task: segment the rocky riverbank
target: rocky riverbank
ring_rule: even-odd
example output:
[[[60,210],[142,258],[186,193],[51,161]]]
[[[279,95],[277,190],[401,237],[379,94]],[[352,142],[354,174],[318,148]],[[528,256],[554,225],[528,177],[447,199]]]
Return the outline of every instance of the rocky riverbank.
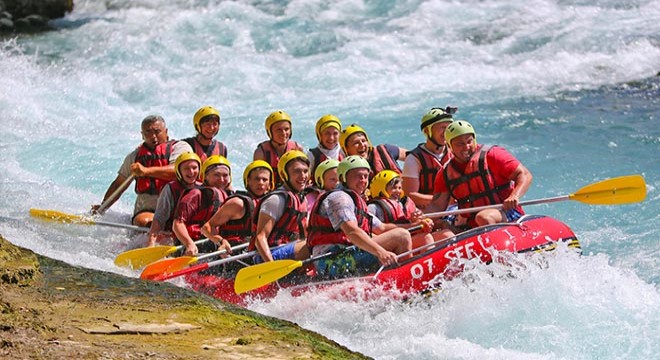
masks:
[[[351,351],[319,335],[300,328],[292,323],[260,315],[166,283],[154,283],[103,272],[70,266],[62,262],[47,258],[15,246],[0,237],[0,358],[23,359],[74,359],[280,359],[366,359],[362,355]]]
[[[49,29],[48,22],[50,20],[63,17],[66,13],[73,11],[73,0],[0,0],[0,34],[4,34],[45,31]]]

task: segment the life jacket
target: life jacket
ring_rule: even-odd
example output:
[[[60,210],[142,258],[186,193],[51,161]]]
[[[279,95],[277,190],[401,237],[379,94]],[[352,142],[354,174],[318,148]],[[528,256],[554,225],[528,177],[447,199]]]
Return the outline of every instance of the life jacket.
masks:
[[[254,221],[255,209],[258,205],[261,199],[254,198],[249,192],[238,191],[226,199],[237,198],[243,201],[244,215],[239,219],[230,220],[220,227],[219,234],[233,246],[249,241],[255,235],[256,229],[256,222]]]
[[[321,150],[319,146],[315,147],[308,150],[313,154],[314,158],[314,162],[310,168],[310,172],[314,170],[321,162],[327,160],[328,156],[324,153]],[[342,152],[340,150],[337,160],[339,161],[343,160],[344,157]]]
[[[186,190],[190,190],[184,188],[182,184],[177,180],[173,180],[168,183],[172,194],[172,207],[168,216],[168,219],[164,227],[163,231],[171,231],[176,208],[176,206]],[[201,186],[197,183],[194,188],[198,188]]]
[[[281,179],[277,170],[277,166],[280,158],[280,156],[274,147],[271,140],[260,143],[257,148],[261,149],[265,157],[265,161],[269,163],[274,171],[274,182],[276,187],[279,187],[283,183]],[[302,148],[296,141],[289,140],[283,153],[283,154],[288,151]]]
[[[202,163],[209,157],[213,155],[221,155],[226,158],[227,156],[227,149],[223,143],[212,139],[210,144],[208,146],[204,146],[198,141],[196,136],[188,138],[181,140],[188,143],[196,154],[199,156]]]
[[[276,221],[267,239],[269,247],[279,246],[296,240],[305,238],[305,230],[307,226],[307,203],[304,199],[304,197],[283,188],[279,188],[263,197],[255,210],[255,214],[259,214],[261,206],[266,199],[271,196],[277,196],[284,195],[285,201],[285,205],[284,212],[280,218]],[[256,249],[255,238],[252,237],[248,250],[252,250]],[[258,221],[258,215],[254,217],[255,222]]]
[[[398,174],[402,174],[402,172],[395,158],[394,160],[383,143],[375,147],[371,152],[369,156],[368,161],[371,167],[370,180],[378,173],[383,170],[391,170],[397,172]]]
[[[153,150],[149,150],[144,144],[144,143],[137,148],[136,161],[146,167],[159,167],[169,165],[169,161],[173,145],[176,141],[172,140],[158,145]],[[150,194],[155,195],[159,194],[162,189],[169,181],[152,177],[138,177],[136,181],[135,188],[136,193],[141,194]]]
[[[372,228],[372,216],[369,214],[366,203],[362,197],[354,191],[346,189],[335,189],[324,193],[317,199],[316,203],[312,209],[309,222],[307,244],[311,248],[316,245],[331,244],[351,245],[352,244],[348,238],[341,229],[334,230],[328,217],[320,215],[320,206],[330,194],[339,191],[345,191],[351,198],[355,205],[355,213],[358,226],[371,236]]]
[[[188,189],[182,193],[181,197],[193,190],[199,190],[201,193],[200,203],[197,211],[186,223],[186,228],[190,237],[194,240],[202,239],[201,226],[207,221],[216,213],[219,207],[223,204],[227,197],[226,193],[224,191],[214,188],[205,186],[197,189]]]
[[[411,216],[416,209],[414,203],[406,197],[400,201],[387,198],[377,198],[369,201],[369,204],[374,204],[382,210],[384,215],[383,222],[388,223],[406,224],[411,223]]]
[[[456,199],[459,208],[469,208],[488,205],[501,204],[512,192],[515,185],[513,181],[508,180],[502,183],[495,183],[495,180],[488,167],[487,154],[492,147],[489,146],[479,145],[477,149],[468,162],[463,172],[456,167],[454,160],[450,161],[443,171],[443,174],[450,196]],[[471,227],[477,225],[473,221],[476,214],[470,214]],[[516,209],[522,214],[525,214],[520,206]]]
[[[438,171],[445,167],[451,158],[451,153],[448,151],[446,146],[440,160],[421,146],[425,145],[423,143],[407,153],[414,156],[420,162],[419,187],[418,193],[430,195],[434,193],[434,184],[436,175]]]

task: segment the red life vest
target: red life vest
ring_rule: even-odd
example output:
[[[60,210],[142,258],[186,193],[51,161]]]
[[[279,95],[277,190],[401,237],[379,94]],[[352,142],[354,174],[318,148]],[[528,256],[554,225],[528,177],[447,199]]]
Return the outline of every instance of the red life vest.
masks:
[[[310,168],[310,172],[313,176],[313,173],[317,166],[323,161],[327,160],[328,156],[320,150],[321,149],[317,146],[318,147],[312,148],[309,151],[313,154],[314,158],[314,162]],[[342,152],[340,150],[337,160],[339,161],[343,160],[344,157]]]
[[[367,205],[363,198],[354,191],[345,189],[334,189],[323,193],[317,200],[311,212],[308,232],[307,245],[311,248],[317,245],[332,244],[353,245],[341,229],[334,230],[328,217],[320,215],[320,206],[325,201],[329,194],[339,191],[345,191],[351,198],[355,205],[355,213],[358,226],[371,236],[372,228],[371,216],[368,212]]]
[[[172,146],[176,141],[170,141],[157,145],[153,150],[149,150],[144,144],[144,143],[137,148],[136,161],[146,167],[157,167],[169,165],[169,159],[171,154]],[[158,195],[167,182],[169,181],[152,177],[138,177],[136,181],[135,188],[136,193],[141,194],[149,194]]]
[[[186,223],[186,228],[190,237],[194,240],[202,239],[201,226],[213,216],[217,211],[219,207],[223,204],[227,197],[226,193],[224,191],[210,187],[202,187],[200,188],[190,189],[184,192],[181,197],[192,191],[200,191],[201,193],[199,207],[196,212]]]
[[[386,198],[379,198],[370,200],[369,204],[374,204],[380,208],[383,212],[384,216],[383,223],[391,223],[404,224],[411,223],[411,217],[416,208],[414,202],[413,202],[407,198],[403,198],[402,201],[399,201]]]
[[[495,183],[495,180],[488,167],[487,154],[492,147],[488,146],[479,145],[477,149],[468,162],[463,172],[456,167],[454,158],[450,161],[443,171],[443,174],[450,196],[456,199],[459,208],[467,208],[497,204],[501,204],[512,192],[515,186],[514,182],[509,180],[501,183]],[[522,214],[525,214],[520,206],[516,209]],[[471,214],[470,220],[473,220],[476,214]]]
[[[414,156],[420,162],[419,187],[419,193],[430,195],[434,194],[434,184],[436,175],[438,171],[445,167],[451,158],[451,152],[447,151],[446,146],[440,161],[428,151],[421,147],[425,144],[420,144],[415,148],[407,153]]]
[[[370,181],[377,173],[383,170],[391,170],[396,172],[399,174],[403,174],[396,160],[392,158],[385,145],[381,144],[376,146],[370,154],[368,161],[371,167]]]
[[[254,221],[255,209],[258,205],[261,198],[257,199],[253,197],[247,192],[237,192],[226,199],[237,198],[243,200],[244,214],[240,219],[230,220],[220,227],[219,234],[233,246],[249,241],[255,235],[256,229],[256,221]]]
[[[186,190],[181,183],[177,180],[173,180],[168,183],[170,190],[172,193],[172,197],[173,201],[167,221],[163,229],[165,231],[171,231],[176,208],[176,206]],[[198,188],[201,186],[197,183],[194,187]]]
[[[277,170],[277,166],[280,158],[280,156],[272,144],[271,140],[262,142],[257,146],[264,153],[265,161],[270,164],[274,171],[274,182],[276,187],[278,187],[283,183],[281,179]],[[302,148],[296,141],[289,140],[283,153],[282,154],[288,151]]]
[[[254,214],[259,214],[261,206],[266,199],[271,196],[278,196],[283,195],[285,199],[285,204],[284,213],[275,223],[272,230],[267,239],[269,247],[279,246],[296,240],[305,238],[305,230],[307,226],[307,203],[303,197],[283,188],[279,188],[263,197],[262,201],[259,202]],[[252,238],[248,250],[252,250],[256,249],[255,238]],[[258,222],[258,215],[253,218]]]
[[[204,146],[198,141],[196,136],[188,138],[181,140],[188,143],[196,154],[200,157],[202,163],[209,157],[213,155],[221,155],[226,158],[227,156],[227,149],[223,143],[215,140],[211,140],[211,142],[208,146]]]

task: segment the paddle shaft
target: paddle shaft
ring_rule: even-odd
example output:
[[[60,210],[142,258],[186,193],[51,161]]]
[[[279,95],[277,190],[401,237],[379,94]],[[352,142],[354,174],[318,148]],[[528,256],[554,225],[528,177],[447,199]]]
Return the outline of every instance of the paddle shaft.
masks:
[[[224,254],[227,251],[224,249],[213,252],[204,254],[197,256],[195,262],[208,258]],[[241,250],[245,248],[250,244],[247,243],[243,243],[245,244],[240,244],[230,248],[232,251],[236,251]]]
[[[246,253],[233,256],[223,259],[203,263],[196,265],[168,274],[163,274],[159,276],[153,278],[154,281],[162,281],[177,277],[191,273],[200,271],[226,263],[234,261],[240,260],[254,256],[257,252],[255,251],[251,251]]]
[[[131,174],[111,195],[102,203],[96,211],[97,213],[102,214],[104,213],[106,209],[110,207],[110,206],[114,201],[131,183],[135,179],[135,175]]]
[[[116,223],[101,221],[93,220],[93,224],[101,225],[106,226],[131,230],[143,232],[149,232],[150,228],[126,224]]]
[[[488,209],[499,209],[503,208],[503,204],[495,204],[489,205],[455,210],[451,210],[439,212],[423,214],[427,217],[438,217],[461,214],[477,212]],[[562,196],[552,197],[540,199],[533,200],[523,201],[519,203],[520,206],[531,205],[546,203],[561,202],[561,201],[570,200],[570,195],[564,195]]]

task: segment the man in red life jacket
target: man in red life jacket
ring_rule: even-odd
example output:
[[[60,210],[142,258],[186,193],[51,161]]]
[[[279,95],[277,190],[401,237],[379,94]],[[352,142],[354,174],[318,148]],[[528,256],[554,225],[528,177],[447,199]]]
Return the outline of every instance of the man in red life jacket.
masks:
[[[173,164],[178,156],[183,153],[192,151],[186,142],[169,140],[165,121],[160,115],[149,115],[141,122],[141,132],[144,143],[126,156],[116,178],[109,186],[104,196],[103,202],[121,186],[131,174],[137,177],[135,188],[137,195],[135,202],[132,224],[145,227],[150,226],[156,206],[158,196],[164,185],[175,178],[175,173]],[[91,212],[95,214],[100,205],[93,205]],[[125,190],[125,188],[110,204],[114,204]]]
[[[215,214],[228,197],[226,190],[231,182],[231,166],[228,160],[224,157],[220,155],[212,155],[203,162],[200,174],[200,179],[203,183],[203,186],[185,190],[177,203],[173,218],[172,229],[177,239],[184,244],[190,244],[197,240],[201,239],[202,235],[200,230],[201,226]],[[201,251],[213,251],[216,247],[211,244],[211,247],[204,247]],[[227,252],[231,255],[231,247],[226,247]]]
[[[305,232],[307,221],[307,203],[303,192],[309,181],[309,160],[303,152],[298,150],[290,150],[283,154],[278,163],[278,172],[283,182],[282,186],[265,196],[259,205],[256,211],[258,215],[256,235],[250,242],[249,250],[257,249],[258,255],[254,258],[255,263],[285,259],[294,259],[301,260],[309,257],[309,249],[304,241],[294,241],[305,239]],[[271,252],[270,247],[280,246]]]
[[[246,191],[238,191],[229,197],[218,210],[201,228],[201,233],[216,244],[220,248],[226,249],[250,241],[254,235],[256,230],[255,211],[264,195],[274,189],[273,176],[273,171],[269,164],[261,159],[249,163],[243,174],[243,181]]]
[[[400,174],[401,170],[397,162],[399,160],[404,160],[407,150],[398,146],[389,144],[381,144],[374,147],[369,139],[365,130],[358,125],[352,124],[342,130],[339,137],[339,142],[345,155],[358,155],[366,159],[371,167],[370,179],[382,170],[392,170]]]
[[[316,122],[315,129],[316,136],[319,142],[317,147],[308,150],[307,155],[310,160],[310,174],[314,174],[317,167],[320,163],[328,159],[332,159],[340,161],[344,158],[344,155],[339,144],[339,135],[342,129],[340,119],[331,114],[328,114],[323,116]]]
[[[212,155],[220,155],[227,158],[227,148],[223,143],[214,139],[219,134],[221,117],[218,110],[211,106],[204,106],[197,110],[193,117],[193,124],[197,133],[195,137],[186,138],[182,140],[188,143],[196,154],[199,156],[202,162]]]
[[[150,229],[148,233],[148,241],[147,246],[154,246],[162,237],[161,231],[168,231],[172,230],[172,224],[177,203],[185,191],[201,185],[197,180],[198,179],[201,163],[199,157],[193,152],[188,152],[180,155],[176,160],[174,166],[175,170],[176,180],[172,181],[165,185],[158,198],[156,209]],[[186,247],[186,254],[191,255],[197,254],[198,250],[194,244],[184,244]]]
[[[369,183],[370,164],[359,154],[345,157],[338,165],[338,176],[342,186],[338,189],[326,192],[319,198],[311,212],[308,234],[308,244],[312,249],[312,254],[316,256],[330,252],[342,253],[333,259],[315,262],[317,273],[322,276],[339,277],[346,273],[372,268],[381,264],[385,266],[392,265],[398,261],[397,255],[411,250],[411,236],[408,231],[393,224],[385,224],[370,215],[363,197]],[[353,244],[359,248],[351,251],[342,250]],[[377,235],[372,237],[372,232]]]
[[[253,155],[253,160],[263,160],[269,163],[273,169],[277,169],[279,160],[282,155],[288,151],[293,150],[303,151],[302,146],[296,142],[290,139],[292,136],[292,125],[291,116],[282,110],[278,110],[271,113],[265,120],[265,127],[269,140],[259,143]],[[276,172],[275,179],[276,188],[283,184],[280,175]]]
[[[513,222],[525,213],[519,204],[519,198],[525,194],[531,184],[533,177],[529,170],[504,148],[497,146],[486,146],[477,144],[475,130],[471,124],[463,120],[454,120],[445,131],[445,140],[453,155],[446,167],[436,176],[434,198],[439,208],[445,209],[451,197],[456,199],[459,209],[498,204],[504,204],[502,209],[488,209],[465,215],[469,226],[473,227],[504,222]]]
[[[446,109],[434,108],[429,111],[422,117],[420,127],[426,138],[425,143],[421,143],[407,154],[404,164],[402,176],[402,188],[406,195],[415,202],[416,206],[425,212],[434,212],[447,210],[429,207],[433,199],[434,185],[436,173],[445,166],[451,157],[451,153],[445,144],[444,131],[453,120],[452,116],[458,108],[447,107]]]

